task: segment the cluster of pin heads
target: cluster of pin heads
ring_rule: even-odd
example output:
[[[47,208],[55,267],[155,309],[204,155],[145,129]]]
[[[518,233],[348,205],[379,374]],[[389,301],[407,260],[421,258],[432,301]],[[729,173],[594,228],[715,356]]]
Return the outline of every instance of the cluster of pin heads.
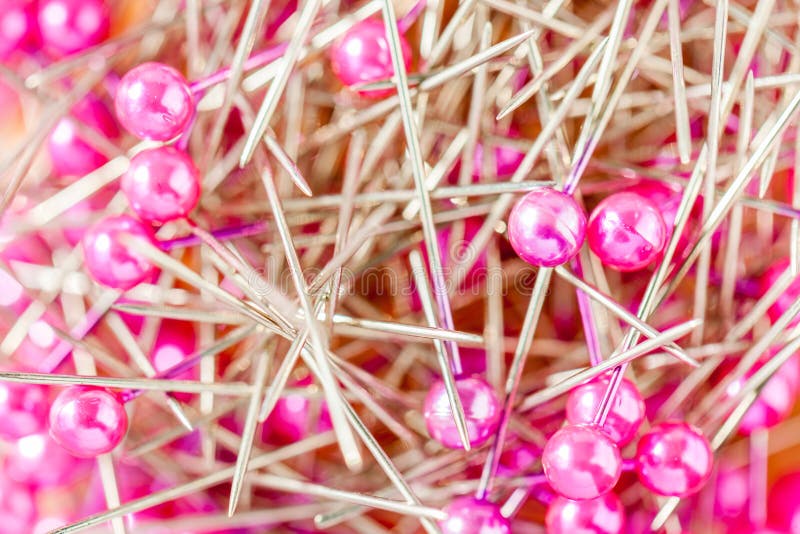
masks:
[[[93,532],[254,534],[264,532],[503,534],[790,533],[800,532],[800,471],[795,404],[800,391],[800,207],[797,65],[798,8],[794,3],[672,0],[603,2],[404,1],[7,0],[0,9],[0,340],[0,534]]]

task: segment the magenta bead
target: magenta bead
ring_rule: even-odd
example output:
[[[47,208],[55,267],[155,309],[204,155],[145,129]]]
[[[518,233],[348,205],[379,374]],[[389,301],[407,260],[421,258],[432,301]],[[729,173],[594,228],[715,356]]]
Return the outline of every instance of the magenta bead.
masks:
[[[622,462],[618,447],[603,431],[592,425],[568,425],[556,432],[548,441],[542,454],[542,464],[545,476],[551,487],[561,496],[574,500],[593,499],[610,491],[616,484],[621,474]]]
[[[770,525],[784,532],[795,534],[800,530],[800,500],[798,496],[800,492],[800,472],[793,472],[784,475],[777,480],[769,490],[768,503],[768,516]]]
[[[510,214],[508,221],[508,237],[513,248],[521,258],[532,265],[544,267],[554,267],[566,262],[577,254],[585,239],[586,218],[583,211],[571,196],[551,188],[541,188],[529,192],[517,202]]]
[[[110,25],[110,11],[104,0],[39,0],[38,21],[42,42],[49,51],[56,55],[65,55],[80,51],[100,43],[108,37]]]
[[[0,58],[5,58],[25,45],[38,31],[38,27],[36,19],[36,6],[34,0],[5,0],[0,11]]]
[[[193,355],[197,347],[197,340],[192,323],[166,319],[161,322],[161,327],[157,336],[150,356],[153,366],[158,373],[163,373],[174,367]],[[170,378],[181,380],[197,380],[199,373],[198,368],[194,367],[176,375],[169,375]],[[193,395],[189,393],[178,392],[171,394],[177,399],[188,403]]]
[[[106,163],[108,159],[105,155],[92,146],[89,141],[83,138],[78,130],[78,122],[111,140],[116,138],[120,133],[112,114],[103,101],[93,96],[87,96],[74,107],[70,117],[65,117],[59,121],[48,138],[48,151],[55,173],[60,176],[71,176],[80,177],[96,169]]]
[[[779,368],[760,390],[757,397],[741,420],[738,429],[741,434],[749,435],[755,431],[770,428],[780,423],[790,415],[794,406],[798,391],[798,377],[800,373],[800,363],[796,358],[792,358]],[[731,384],[726,391],[731,396],[736,394],[752,373],[749,373],[746,377]]]
[[[678,421],[668,421],[655,426],[639,440],[637,451],[637,470],[640,480],[644,486],[659,495],[685,497],[698,491],[706,482],[711,474],[713,466],[713,454],[707,438],[697,429],[686,423]]]
[[[112,451],[122,440],[127,432],[128,420],[124,407],[117,396],[102,388],[82,386],[73,386],[61,392],[52,404],[50,411],[50,433],[54,440],[70,453],[78,457],[90,458]]]
[[[195,103],[187,82],[181,73],[169,66],[159,63],[150,62],[138,66],[125,74],[118,86],[115,98],[115,107],[118,120],[130,132],[139,138],[166,141],[174,138],[185,131],[193,116]]]
[[[86,267],[93,278],[99,283],[112,288],[124,290],[130,289],[146,279],[153,274],[154,268],[147,259],[137,253],[121,242],[120,238],[125,235],[155,243],[151,231],[136,219],[124,215],[116,217],[110,217],[100,221],[87,231],[83,239],[83,247]]]
[[[380,19],[367,19],[355,25],[340,39],[331,46],[331,65],[334,73],[344,85],[349,87],[392,78],[394,71],[384,25]],[[404,36],[400,35],[401,50],[406,70],[410,67],[412,54],[410,45]],[[360,91],[361,96],[376,97],[382,97],[392,93],[392,90]]]
[[[4,476],[0,480],[0,534],[21,534],[29,532],[31,524],[36,520],[36,507],[35,496],[30,489],[20,484],[15,483]]]
[[[570,500],[563,497],[558,497],[549,504],[545,521],[548,534],[618,534],[623,531],[625,524],[625,516],[624,509],[618,497],[612,491],[594,499],[579,501]]]
[[[282,444],[293,443],[303,439],[314,433],[320,433],[330,430],[332,426],[327,405],[324,401],[318,407],[307,395],[299,394],[286,394],[279,399],[263,426],[262,437],[265,441]],[[313,385],[313,380],[309,375],[299,380],[290,383],[290,387],[307,387]]]
[[[612,404],[602,430],[607,434],[621,447],[628,443],[632,440],[645,416],[645,407],[643,399],[636,386],[627,379],[623,379]],[[609,385],[609,380],[595,380],[574,389],[568,397],[566,409],[567,421],[572,424],[589,424],[593,422]]]
[[[443,534],[512,534],[510,521],[501,514],[498,506],[485,500],[480,500],[470,497],[462,497],[454,500],[443,509],[448,515],[447,519],[438,522]]]
[[[18,440],[4,460],[4,471],[8,477],[20,483],[35,487],[53,487],[72,483],[78,478],[86,474],[92,468],[92,463],[88,460],[74,457],[58,444],[46,433],[40,433],[27,436]]]
[[[47,425],[47,416],[49,408],[47,390],[42,386],[31,384],[0,382],[0,437],[7,440],[14,440],[43,431]]]
[[[783,313],[800,297],[800,277],[796,277],[791,282],[787,289],[780,293],[778,297],[768,309],[768,317],[773,323],[778,320]],[[789,258],[783,258],[772,264],[762,276],[760,282],[762,293],[764,293],[772,287],[785,270],[789,268],[790,262]],[[795,326],[800,323],[800,314],[790,321],[789,326]]]
[[[587,230],[587,240],[591,249],[600,259],[602,263],[614,269],[625,272],[639,270],[652,263],[662,251],[666,243],[667,231],[663,217],[657,206],[648,199],[634,193],[622,192],[611,195],[598,204],[589,219]]]
[[[524,154],[515,148],[501,145],[495,147],[493,151],[494,155],[493,162],[497,178],[506,178],[512,176],[519,166],[524,158]],[[475,147],[473,161],[473,179],[477,181],[483,174],[484,166],[484,151],[482,143],[477,143]]]
[[[200,174],[192,159],[184,152],[169,146],[142,151],[131,159],[129,170],[122,176],[121,189],[126,196],[132,208],[141,219],[153,223],[162,223],[187,216],[196,205],[200,195]]]
[[[495,432],[501,415],[500,401],[491,386],[482,379],[475,377],[466,377],[456,379],[456,388],[464,410],[470,446],[479,446],[486,442]],[[431,437],[446,447],[453,449],[463,449],[448,398],[443,380],[436,380],[431,386],[424,402],[424,417],[428,431]]]

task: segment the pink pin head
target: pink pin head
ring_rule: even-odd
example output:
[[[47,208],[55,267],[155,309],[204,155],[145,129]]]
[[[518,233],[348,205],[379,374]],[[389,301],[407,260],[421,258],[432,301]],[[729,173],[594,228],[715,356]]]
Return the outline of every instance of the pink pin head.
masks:
[[[563,497],[558,497],[549,504],[545,520],[548,534],[575,534],[579,533],[606,534],[619,534],[623,531],[625,524],[625,514],[624,509],[618,497],[613,492],[609,492],[593,499],[578,501],[570,500]]]
[[[59,176],[72,176],[79,177],[89,173],[107,162],[107,157],[95,148],[79,133],[78,122],[109,139],[115,139],[119,134],[119,130],[112,114],[104,102],[95,96],[88,95],[73,108],[71,115],[60,120],[48,138],[48,151],[55,173]]]
[[[4,462],[4,471],[9,478],[29,486],[40,487],[52,487],[70,484],[90,471],[93,464],[88,460],[74,457],[61,447],[46,433],[40,433],[27,436],[18,440],[10,451]]]
[[[795,471],[785,474],[775,481],[770,489],[768,499],[768,515],[770,524],[781,532],[797,532],[797,528],[800,523],[800,500],[797,499],[800,494],[800,472]]]
[[[87,231],[83,239],[83,247],[86,266],[93,279],[107,287],[124,290],[130,289],[150,277],[154,272],[154,267],[149,261],[121,241],[124,235],[154,243],[152,232],[139,221],[129,216],[123,216],[104,218]]]
[[[182,74],[175,69],[161,63],[149,62],[140,65],[126,73],[119,83],[115,97],[115,107],[118,120],[128,131],[141,139],[149,139],[159,141],[166,141],[174,138],[186,130],[194,114],[194,100],[188,84]]]
[[[622,192],[611,195],[603,200],[595,209],[589,219],[587,230],[587,240],[591,249],[605,265],[622,272],[639,270],[652,263],[662,251],[666,243],[667,232],[663,217],[658,207],[645,197],[630,192]]]
[[[21,484],[16,483],[4,476],[0,480],[0,534],[16,534],[30,531],[30,527],[36,519],[36,503],[34,493],[31,489]]]
[[[7,440],[14,440],[43,431],[47,425],[47,416],[49,408],[47,390],[40,385],[6,382],[0,382],[0,437]]]
[[[794,407],[798,391],[798,381],[800,377],[800,361],[794,356],[780,367],[760,390],[757,397],[741,420],[738,429],[741,434],[749,435],[755,431],[770,428],[780,423],[788,417]],[[737,394],[746,380],[755,372],[755,368],[743,378],[730,384],[726,391],[729,396]]]
[[[283,444],[293,443],[305,438],[311,433],[320,433],[330,430],[332,426],[327,405],[324,401],[320,404],[316,403],[306,395],[289,393],[282,396],[277,402],[263,426],[262,437],[267,442]],[[308,375],[291,383],[292,387],[310,387],[314,384],[312,377]]]
[[[379,19],[367,19],[355,25],[340,39],[331,46],[331,65],[334,73],[344,85],[349,87],[389,79],[395,74],[390,54],[388,42],[383,22]],[[403,35],[400,35],[401,50],[406,70],[410,67],[412,54],[410,45]],[[376,98],[381,98],[393,93],[392,90],[359,91],[362,96]]]
[[[443,509],[448,516],[446,520],[438,522],[443,534],[512,534],[511,525],[509,520],[502,515],[498,506],[485,500],[481,500],[470,497],[461,497],[455,499]]]
[[[122,440],[127,432],[128,420],[124,406],[118,397],[106,389],[86,386],[72,386],[61,392],[54,401],[50,410],[50,434],[56,442],[71,454],[78,457],[89,458],[112,451]]]
[[[602,429],[621,447],[628,443],[632,440],[645,416],[645,407],[643,399],[636,386],[627,379],[623,379],[618,390]],[[596,380],[573,389],[568,398],[566,408],[567,422],[574,424],[591,424],[599,409],[609,384],[609,380]]]
[[[475,377],[456,378],[456,388],[464,410],[470,446],[479,446],[486,442],[495,431],[499,422],[501,411],[500,402],[492,387],[482,379]],[[424,417],[428,431],[431,437],[446,447],[453,449],[463,449],[443,380],[436,380],[431,386],[424,402]]]
[[[497,178],[506,178],[514,174],[524,158],[524,153],[513,147],[502,145],[494,147],[493,156],[494,168]],[[475,147],[473,162],[473,179],[477,181],[483,174],[484,166],[484,146],[479,142]]]
[[[545,476],[551,487],[561,496],[574,500],[593,499],[608,492],[616,485],[621,473],[622,461],[619,449],[612,439],[596,426],[588,425],[567,425],[556,432],[548,441],[542,453],[542,463]]]
[[[699,491],[710,477],[713,466],[713,455],[709,442],[699,430],[682,421],[668,421],[656,425],[639,440],[636,454],[638,476],[643,485],[658,495],[685,497]]]
[[[768,317],[773,323],[779,319],[781,315],[789,309],[796,299],[800,298],[800,277],[796,277],[791,282],[787,289],[781,293],[768,310]],[[770,266],[761,277],[760,282],[762,293],[766,293],[778,280],[783,273],[790,267],[790,261],[787,257],[777,261]],[[789,326],[795,326],[800,323],[800,316],[797,316],[789,322]]]
[[[56,56],[61,56],[78,52],[100,43],[108,37],[110,25],[110,12],[109,7],[104,0],[39,0],[38,9],[38,23],[42,41],[46,49]]]
[[[197,350],[197,340],[192,323],[181,321],[165,319],[162,322],[150,356],[153,366],[158,373],[163,373],[181,363],[192,355]],[[195,380],[198,376],[198,368],[193,368],[174,376],[170,375],[170,378],[182,380]],[[179,400],[188,402],[192,395],[188,393],[174,393],[173,395]]]
[[[586,218],[583,211],[571,196],[551,188],[541,188],[529,192],[517,202],[510,214],[508,221],[508,237],[513,248],[522,259],[535,266],[546,267],[555,267],[566,262],[577,254],[585,239]]]
[[[26,45],[28,41],[34,40],[38,30],[36,18],[36,3],[31,0],[6,0],[0,13],[0,58],[5,58]]]
[[[187,216],[196,205],[200,195],[200,174],[191,157],[182,151],[170,146],[156,148],[142,151],[131,159],[129,170],[122,176],[121,189],[126,196],[132,208],[141,219],[153,223],[162,223]]]

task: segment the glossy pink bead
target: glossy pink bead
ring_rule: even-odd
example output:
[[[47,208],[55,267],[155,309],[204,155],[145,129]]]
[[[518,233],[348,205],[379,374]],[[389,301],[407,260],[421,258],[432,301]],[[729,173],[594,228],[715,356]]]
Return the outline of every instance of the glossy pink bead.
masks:
[[[444,508],[444,512],[448,514],[448,519],[438,522],[443,534],[512,534],[510,521],[501,514],[499,506],[484,500],[480,500],[470,497],[462,497],[454,500]]]
[[[174,138],[185,131],[191,120],[194,113],[194,103],[193,96],[183,75],[172,67],[159,63],[150,62],[140,65],[126,73],[119,83],[115,97],[115,106],[117,117],[124,128],[139,138],[166,141]]]
[[[27,436],[17,441],[4,460],[4,471],[8,477],[18,482],[35,487],[48,487],[59,486],[72,483],[78,478],[86,474],[92,467],[92,463],[88,460],[74,457],[58,444],[46,433],[40,433]]]
[[[23,46],[37,33],[38,29],[36,18],[36,3],[32,0],[6,0],[3,4],[3,8],[0,12],[0,58],[5,58]]]
[[[498,178],[506,178],[512,175],[517,169],[524,158],[524,154],[515,148],[503,145],[494,147],[492,163],[494,163],[494,169]],[[484,174],[484,165],[491,165],[491,162],[484,163],[484,149],[482,143],[477,143],[475,147],[473,162],[473,179],[478,179]]]
[[[699,430],[686,423],[679,421],[667,421],[655,426],[639,440],[636,454],[639,479],[645,487],[659,495],[685,497],[698,491],[706,482],[711,474],[713,466],[713,456],[708,440]]]
[[[44,430],[47,426],[47,416],[49,408],[47,390],[42,386],[31,384],[0,382],[0,437],[7,440],[15,440]]]
[[[790,284],[785,291],[781,292],[779,296],[768,309],[768,317],[773,323],[778,320],[783,313],[790,308],[794,301],[800,298],[800,277],[796,277]],[[777,281],[784,271],[789,268],[790,262],[788,258],[784,258],[775,262],[765,271],[760,280],[761,289],[762,293],[766,293]],[[800,323],[800,314],[790,321],[789,326],[795,326]]]
[[[616,485],[621,473],[622,461],[618,447],[603,431],[592,425],[568,425],[557,431],[548,441],[542,453],[542,464],[545,476],[551,487],[561,496],[574,500],[593,499],[608,492]]]
[[[187,216],[197,204],[200,194],[200,174],[191,157],[182,151],[170,146],[141,151],[131,159],[130,166],[121,181],[121,189],[126,196],[132,208],[141,219],[153,223],[162,223]]]
[[[666,244],[667,232],[663,217],[658,207],[648,199],[634,193],[622,192],[611,195],[598,204],[589,219],[587,230],[587,241],[592,251],[599,257],[603,264],[620,271],[634,271],[644,268],[656,259]]]
[[[768,516],[770,525],[782,531],[794,534],[800,531],[800,500],[798,496],[800,492],[800,472],[790,472],[777,479],[768,492]]]
[[[192,323],[181,321],[165,319],[162,322],[150,355],[153,366],[158,373],[163,373],[174,367],[193,355],[197,347],[197,340]],[[170,375],[170,378],[182,380],[197,380],[199,373],[198,368],[196,367],[174,376]],[[192,395],[188,393],[172,393],[177,399],[188,402]]]
[[[544,267],[554,267],[566,262],[577,254],[585,239],[586,219],[583,211],[571,196],[551,188],[540,188],[528,193],[517,202],[510,214],[508,221],[508,238],[516,253],[524,260],[532,265]]]
[[[39,0],[38,21],[42,41],[45,47],[52,53],[56,55],[65,55],[80,51],[100,43],[108,37],[110,25],[110,9],[104,0]]]
[[[349,87],[392,78],[394,71],[384,25],[381,19],[367,19],[353,26],[342,38],[335,42],[331,48],[331,65],[334,73],[344,85]],[[400,35],[401,50],[406,70],[410,67],[412,54],[410,45],[403,35]],[[361,96],[375,97],[380,98],[392,93],[392,90],[377,90],[375,91],[360,91]]]
[[[500,419],[501,409],[500,401],[491,386],[482,379],[475,377],[465,377],[456,379],[456,389],[462,404],[466,420],[469,441],[472,446],[482,445],[493,435]],[[446,447],[454,449],[463,448],[448,399],[443,380],[436,380],[431,386],[424,402],[424,417],[428,431],[431,437]]]
[[[545,521],[548,534],[618,534],[623,531],[625,524],[625,514],[623,506],[615,493],[610,492],[594,499],[579,501],[570,500],[563,497],[558,497],[549,504]]]
[[[798,392],[798,377],[800,373],[800,361],[796,358],[791,358],[783,365],[777,371],[760,390],[756,399],[741,420],[738,429],[741,434],[748,435],[757,430],[772,428],[787,418],[794,407]],[[749,373],[746,377],[731,384],[725,393],[732,396],[738,392],[752,373]]]
[[[48,151],[55,173],[60,176],[71,176],[80,177],[96,169],[106,163],[108,159],[105,155],[93,147],[91,143],[82,136],[78,128],[78,122],[110,140],[115,139],[120,133],[112,114],[103,101],[93,96],[87,96],[74,107],[70,116],[60,120],[48,138]]]
[[[263,426],[262,436],[265,441],[283,444],[296,442],[309,436],[310,433],[319,433],[327,431],[332,428],[329,411],[325,402],[318,406],[308,396],[300,394],[286,394],[279,399]],[[293,387],[306,387],[313,385],[313,380],[309,375],[290,384]]]
[[[122,440],[127,432],[128,420],[124,406],[116,395],[102,388],[82,386],[73,386],[62,391],[52,404],[50,412],[50,433],[54,440],[70,453],[78,457],[90,458],[112,451]]]
[[[20,534],[28,532],[36,517],[36,506],[34,494],[25,486],[15,483],[4,476],[0,480],[0,534]]]
[[[93,278],[99,283],[112,288],[126,290],[135,286],[153,274],[155,268],[146,259],[121,242],[121,237],[126,235],[154,243],[152,232],[139,221],[128,216],[123,216],[104,218],[87,231],[82,241],[86,267]]]
[[[645,407],[643,399],[636,386],[627,379],[623,379],[611,407],[602,429],[621,447],[628,443],[632,440],[645,416]],[[568,398],[566,408],[567,421],[573,424],[591,424],[598,411],[609,384],[609,380],[596,380],[573,389]]]

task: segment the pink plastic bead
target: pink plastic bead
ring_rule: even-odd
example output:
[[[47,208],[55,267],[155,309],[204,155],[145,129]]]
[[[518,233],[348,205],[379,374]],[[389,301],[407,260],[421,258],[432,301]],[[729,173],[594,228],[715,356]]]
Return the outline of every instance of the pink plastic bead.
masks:
[[[610,491],[616,484],[621,474],[622,462],[618,447],[605,433],[596,427],[588,425],[568,425],[559,430],[547,441],[542,456],[542,464],[545,476],[551,487],[561,496],[574,500],[593,499]]]
[[[501,413],[500,401],[491,386],[482,379],[475,377],[466,377],[456,379],[456,389],[463,406],[470,445],[479,446],[486,442],[494,433],[499,421]],[[428,431],[431,437],[446,447],[453,449],[463,448],[448,399],[443,380],[437,380],[431,386],[424,402],[424,417]]]
[[[618,390],[602,429],[621,447],[628,443],[632,440],[645,416],[645,406],[641,395],[635,385],[627,379],[623,379]],[[568,397],[566,409],[567,421],[573,424],[588,424],[592,423],[598,411],[609,384],[608,380],[596,380],[575,388]]]
[[[625,524],[625,516],[624,509],[618,497],[612,491],[594,499],[579,501],[570,500],[563,497],[558,497],[549,504],[545,520],[548,534],[618,534],[623,531]]]
[[[197,348],[197,340],[192,323],[166,319],[161,322],[161,327],[157,336],[150,356],[153,366],[158,373],[163,373],[179,364],[192,355]],[[169,377],[180,380],[195,380],[198,376],[198,371],[196,367],[174,376]],[[188,402],[192,395],[188,393],[172,393],[179,400]]]
[[[34,495],[29,489],[8,479],[4,476],[0,481],[0,534],[19,534],[28,532],[36,516],[36,505]]]
[[[149,62],[138,66],[126,73],[119,84],[115,98],[115,107],[118,120],[130,132],[139,138],[166,141],[174,138],[185,131],[191,120],[194,113],[194,105],[193,97],[187,82],[181,73],[169,66],[159,63]]]
[[[40,433],[27,436],[19,440],[5,458],[4,471],[12,480],[36,487],[51,487],[69,484],[87,473],[92,468],[92,463],[88,460],[72,456],[46,433]]]
[[[320,433],[330,430],[332,426],[327,404],[323,402],[318,407],[307,395],[297,394],[286,394],[279,399],[263,426],[262,436],[265,441],[283,444],[296,442],[307,437],[311,433]],[[304,387],[312,385],[313,381],[309,375],[292,383],[291,387]]]
[[[100,43],[108,37],[110,25],[110,11],[104,0],[39,0],[38,21],[42,42],[49,51],[56,55],[65,55],[80,51]]]
[[[626,272],[642,269],[654,261],[662,251],[666,243],[667,233],[663,217],[658,207],[646,198],[633,193],[623,192],[611,195],[598,204],[589,219],[587,231],[587,240],[591,249],[605,265],[617,270]]]
[[[768,429],[782,422],[791,413],[797,397],[798,379],[800,375],[800,363],[796,358],[792,358],[782,365],[760,390],[756,399],[741,420],[738,429],[741,434],[748,435],[757,430]],[[753,373],[749,373],[746,377],[731,384],[727,390],[727,394],[732,396],[738,393],[744,382]]]
[[[554,267],[566,262],[577,254],[585,239],[586,219],[583,211],[571,196],[551,188],[541,188],[529,192],[517,202],[510,214],[508,221],[508,237],[513,248],[521,258],[532,265],[544,267]]]
[[[797,496],[800,495],[800,472],[793,472],[784,475],[776,481],[770,489],[768,499],[768,514],[770,525],[782,532],[789,532],[793,534],[797,532],[800,527],[800,501]]]
[[[668,421],[656,425],[640,439],[637,449],[637,470],[640,480],[644,486],[659,495],[685,497],[698,491],[706,482],[711,474],[713,466],[713,456],[708,440],[699,430],[686,423],[678,421]]]
[[[153,274],[154,268],[147,259],[132,250],[120,241],[120,236],[127,235],[154,243],[152,232],[140,222],[128,216],[111,217],[101,220],[86,232],[83,241],[83,247],[86,267],[93,278],[99,283],[112,288],[124,290],[130,289],[146,279]]]
[[[142,151],[131,159],[129,170],[122,176],[121,189],[126,196],[132,208],[141,219],[153,223],[162,223],[187,216],[196,205],[200,195],[200,174],[192,159],[184,152],[169,146]]]
[[[355,25],[340,39],[331,46],[331,65],[334,73],[344,85],[349,87],[391,78],[394,74],[388,43],[383,22],[378,19],[367,19]],[[410,67],[412,54],[410,45],[403,35],[399,35],[403,58],[406,70]],[[393,90],[359,91],[362,96],[379,98],[392,94]]]
[[[116,395],[102,388],[82,386],[73,386],[61,392],[52,404],[50,412],[50,433],[54,440],[70,453],[78,457],[91,458],[111,451],[121,442],[127,432],[128,420],[124,407]]]
[[[524,154],[515,148],[501,145],[495,147],[493,151],[494,155],[493,160],[495,172],[497,178],[506,178],[512,175],[517,169],[524,158]],[[483,144],[477,143],[475,147],[473,162],[473,179],[478,179],[483,175],[484,157]]]
[[[87,96],[74,107],[70,117],[65,117],[59,121],[48,138],[48,150],[55,173],[60,176],[71,176],[80,177],[98,168],[107,162],[108,158],[91,145],[89,141],[83,138],[78,130],[77,122],[96,131],[100,135],[110,139],[115,139],[120,133],[112,114],[103,101],[93,96]]]
[[[47,425],[47,416],[49,407],[46,389],[42,386],[31,384],[0,382],[0,437],[7,440],[15,440],[44,430]]]
[[[790,284],[786,290],[780,293],[778,297],[775,301],[768,309],[768,317],[773,323],[778,320],[783,313],[800,297],[800,277],[796,277]],[[784,271],[789,268],[790,261],[787,257],[774,262],[761,277],[761,288],[763,294],[775,284]],[[800,323],[800,314],[790,321],[789,326],[795,326]]]
[[[444,508],[444,512],[448,514],[448,518],[438,523],[443,534],[512,534],[510,521],[501,514],[498,506],[485,500],[480,500],[470,497],[462,497],[454,500]]]
[[[6,0],[0,13],[0,58],[5,58],[23,46],[35,35],[38,30],[36,18],[36,6],[33,0]]]

